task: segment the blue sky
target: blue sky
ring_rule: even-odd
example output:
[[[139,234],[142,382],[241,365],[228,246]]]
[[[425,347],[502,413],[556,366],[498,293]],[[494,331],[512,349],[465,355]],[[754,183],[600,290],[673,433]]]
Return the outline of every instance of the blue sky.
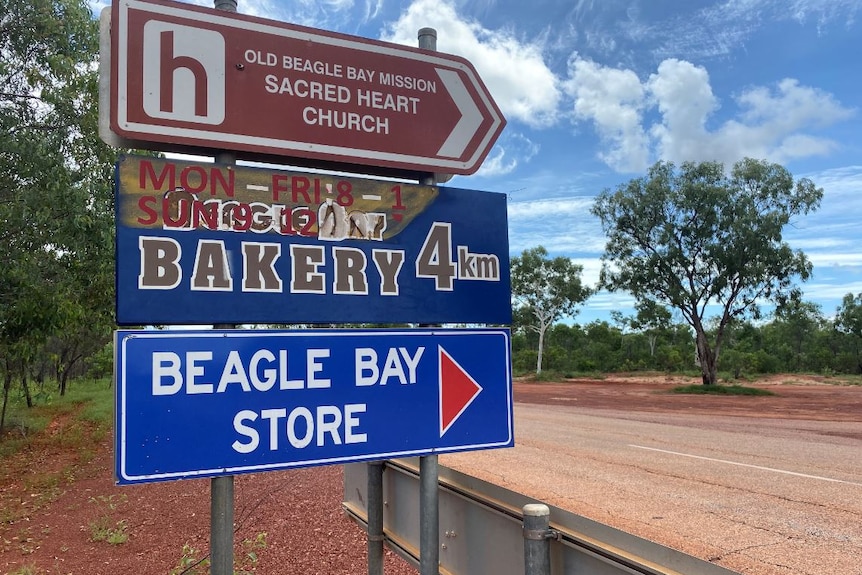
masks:
[[[477,175],[453,178],[451,186],[508,193],[510,250],[512,255],[543,244],[553,256],[566,256],[583,266],[585,284],[596,285],[605,240],[598,221],[588,212],[597,193],[640,176],[656,161],[719,160],[728,165],[746,156],[782,163],[797,177],[808,177],[825,190],[820,210],[795,222],[784,234],[791,247],[803,250],[814,264],[813,277],[802,286],[805,299],[821,305],[824,315],[831,316],[845,293],[862,293],[862,247],[858,221],[862,216],[862,26],[862,5],[856,0],[730,0],[725,2],[657,0],[462,0],[416,0],[408,3],[385,0],[238,0],[241,13],[415,46],[418,29],[429,26],[438,30],[438,51],[460,55],[473,62],[509,123]],[[610,320],[610,310],[631,311],[634,302],[628,294],[599,292],[586,302],[574,321]],[[95,12],[108,3],[102,0],[91,3]],[[212,6],[212,1],[196,0],[195,4]]]

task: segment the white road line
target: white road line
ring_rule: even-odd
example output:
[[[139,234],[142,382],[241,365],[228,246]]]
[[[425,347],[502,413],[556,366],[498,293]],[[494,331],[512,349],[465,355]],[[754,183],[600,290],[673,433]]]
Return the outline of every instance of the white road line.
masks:
[[[745,467],[762,470],[789,475],[812,479],[858,486],[862,486],[862,483],[848,481],[819,476],[806,474],[779,469],[743,463],[689,454],[644,446],[629,444],[629,447],[658,452],[685,457]]]

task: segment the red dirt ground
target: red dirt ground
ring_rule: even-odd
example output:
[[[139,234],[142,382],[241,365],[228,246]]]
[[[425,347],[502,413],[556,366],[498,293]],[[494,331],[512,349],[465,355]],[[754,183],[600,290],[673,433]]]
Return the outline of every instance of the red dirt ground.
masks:
[[[126,575],[179,573],[185,544],[195,549],[196,558],[207,552],[209,524],[209,480],[189,480],[119,488],[113,484],[111,438],[107,438],[84,454],[48,447],[37,439],[27,451],[2,461],[0,468],[0,572],[15,575]],[[365,534],[341,512],[342,474],[340,465],[236,477],[236,567],[264,575],[298,573],[348,574],[366,572]],[[573,402],[588,408],[640,411],[665,411],[843,421],[862,421],[862,386],[824,385],[822,378],[779,376],[754,384],[774,391],[776,396],[760,397],[675,395],[667,393],[673,386],[689,383],[678,378],[632,376],[550,383],[515,382],[515,402],[554,404]],[[99,525],[126,532],[128,540],[118,544],[92,540]],[[241,542],[266,532],[266,547],[258,550],[259,562],[252,565]],[[385,573],[392,575],[416,574],[414,569],[387,551]],[[42,433],[65,434],[67,421],[56,421]]]
[[[674,376],[649,377],[633,375],[612,377],[602,380],[580,379],[557,383],[539,383],[517,382],[514,387],[514,401],[541,404],[557,404],[573,402],[584,408],[662,412],[685,411],[689,413],[829,421],[862,421],[862,386],[831,384],[829,378],[817,376],[783,375],[765,377],[745,386],[764,389],[773,392],[773,396],[694,395],[669,393],[674,387],[699,383],[699,379],[686,379]]]

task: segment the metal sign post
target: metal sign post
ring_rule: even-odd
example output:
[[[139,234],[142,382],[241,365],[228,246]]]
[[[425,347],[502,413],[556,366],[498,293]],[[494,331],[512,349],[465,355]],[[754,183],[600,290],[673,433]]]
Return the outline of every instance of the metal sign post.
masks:
[[[235,505],[234,480],[233,476],[211,478],[211,529],[210,534],[211,556],[211,575],[234,575],[234,563],[233,546],[234,542],[233,529]],[[233,13],[237,13],[237,0],[214,0],[214,6],[216,10]],[[215,161],[222,164],[236,165],[236,156],[231,152],[223,151],[216,154]],[[231,329],[237,326],[228,324],[214,324],[213,329]]]
[[[432,454],[420,458],[420,575],[437,575],[439,571],[439,506],[438,483],[438,455]],[[426,27],[419,30],[418,37],[419,48],[432,52],[436,51],[437,38],[436,29]],[[429,185],[436,185],[436,176],[432,173],[420,179],[420,184]]]
[[[368,509],[367,542],[368,555],[367,560],[367,575],[383,575],[384,540],[385,542],[384,527],[383,471],[384,467],[384,461],[369,462],[367,476],[367,501]]]

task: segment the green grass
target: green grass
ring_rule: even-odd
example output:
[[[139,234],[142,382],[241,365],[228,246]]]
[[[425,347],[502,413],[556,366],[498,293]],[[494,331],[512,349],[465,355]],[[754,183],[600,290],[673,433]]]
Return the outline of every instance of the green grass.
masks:
[[[199,558],[199,552],[188,543],[184,543],[182,550],[182,555],[177,565],[170,571],[170,575],[203,575],[209,572],[210,563],[208,554]]]
[[[543,382],[560,382],[569,379],[589,379],[593,380],[597,379],[602,380],[606,378],[606,374],[597,372],[584,372],[570,371],[548,370],[544,370],[538,374],[533,371],[526,371],[514,374],[515,376],[528,381]]]
[[[0,506],[0,523],[14,522],[55,500],[63,493],[66,486],[77,478],[82,467],[96,456],[98,446],[112,429],[114,396],[108,379],[97,381],[78,380],[71,382],[65,396],[54,393],[33,394],[39,401],[30,409],[16,390],[10,395],[5,428],[0,438],[0,476],[4,481],[27,465],[27,452],[31,450],[65,454],[62,464],[34,468],[22,476],[25,490],[31,494],[26,506],[6,504]],[[127,537],[124,523],[113,522],[95,536],[104,535],[104,540],[114,544],[122,543]],[[56,390],[56,383],[46,382],[43,390]]]
[[[554,370],[544,370],[537,374],[533,372],[526,378],[537,382],[547,382],[562,381],[566,376],[561,372]]]
[[[45,394],[32,408],[28,408],[20,395],[14,389],[10,395],[3,435],[0,438],[0,460],[24,449],[34,440],[55,444],[59,447],[77,449],[91,449],[93,443],[102,440],[112,428],[114,407],[114,394],[109,378],[95,381],[82,379],[69,382],[66,395],[61,396],[57,393]],[[70,417],[63,433],[52,436],[40,434],[54,419]],[[55,389],[56,383],[48,381],[44,387]]]
[[[114,410],[114,392],[109,378],[93,381],[74,381],[66,395],[67,400],[83,407],[80,415],[82,419],[98,425],[112,425]]]
[[[110,424],[113,418],[114,398],[114,391],[110,385],[110,379],[93,380],[79,379],[68,383],[67,392],[63,397],[57,393],[47,394],[35,401],[36,405],[32,408],[27,408],[23,398],[17,390],[11,391],[7,416],[7,424],[10,419],[23,420],[27,427],[35,431],[42,429],[56,416],[80,410],[82,420],[98,424]],[[57,384],[49,381],[45,386],[55,388]]]
[[[729,395],[744,396],[772,396],[776,394],[768,390],[738,385],[724,385],[718,384],[714,385],[710,385],[694,384],[696,385],[681,386],[673,388],[670,393],[687,394]]]
[[[843,385],[849,385],[862,386],[862,375],[841,374],[841,375],[828,376],[829,378],[834,380],[836,384]]]
[[[114,494],[109,496],[101,495],[89,498],[89,502],[99,507],[100,514],[97,519],[91,521],[89,525],[91,542],[106,542],[113,545],[119,545],[125,543],[128,539],[128,521],[124,519],[115,520],[118,508],[129,501],[125,494],[119,495]]]
[[[127,520],[120,520],[115,522],[106,516],[102,516],[95,520],[90,522],[90,539],[94,542],[106,542],[113,545],[119,545],[125,543],[128,539],[129,535],[127,531],[128,525]]]

